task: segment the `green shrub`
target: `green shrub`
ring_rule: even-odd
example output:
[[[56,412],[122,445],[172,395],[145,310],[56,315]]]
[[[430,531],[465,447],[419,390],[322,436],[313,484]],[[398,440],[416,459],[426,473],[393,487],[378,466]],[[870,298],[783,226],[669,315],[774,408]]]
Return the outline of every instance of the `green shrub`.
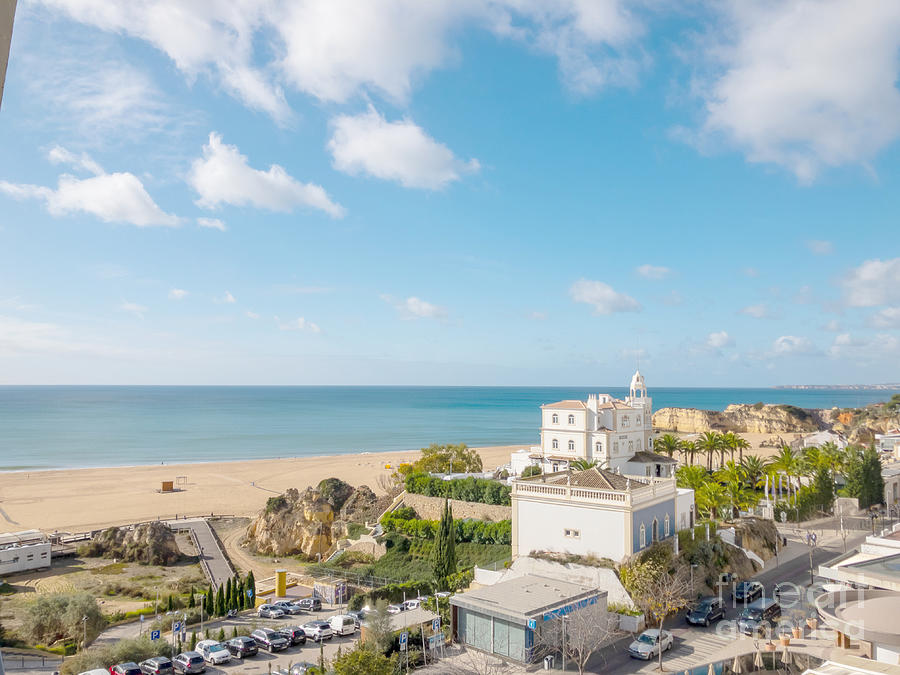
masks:
[[[268,514],[282,510],[288,507],[288,501],[284,495],[277,495],[279,496],[269,497],[266,503],[265,512]]]
[[[369,529],[364,525],[359,523],[353,522],[349,522],[347,526],[348,534],[348,538],[352,540],[356,540],[360,538],[360,536],[366,533]]]
[[[496,505],[510,505],[510,497],[511,487],[495,480],[470,477],[462,479],[446,480],[423,473],[414,473],[407,477],[405,483],[406,490],[411,493],[437,497],[442,497],[461,501],[474,502]]]
[[[525,468],[521,474],[523,478],[531,477],[532,476],[541,475],[542,471],[541,466],[537,465],[532,465]]]
[[[457,542],[471,542],[483,544],[511,544],[511,520],[493,522],[469,519],[454,521]],[[413,539],[434,540],[438,527],[439,521],[417,519],[402,519],[390,514],[383,517],[380,522],[386,533],[398,533]]]

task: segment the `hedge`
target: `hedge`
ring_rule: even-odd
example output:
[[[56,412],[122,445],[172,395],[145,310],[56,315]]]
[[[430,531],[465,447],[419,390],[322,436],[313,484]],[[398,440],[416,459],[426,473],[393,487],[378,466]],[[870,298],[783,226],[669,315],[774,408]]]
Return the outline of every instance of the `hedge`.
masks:
[[[483,544],[511,544],[511,520],[506,520],[495,522],[476,520],[455,520],[456,542],[471,542]],[[395,532],[414,539],[434,540],[440,522],[435,520],[411,519],[398,518],[389,514],[384,516],[380,522],[385,532],[390,533]]]
[[[509,506],[511,488],[497,481],[488,479],[478,479],[471,477],[460,479],[446,480],[423,473],[413,473],[406,478],[405,485],[407,492],[435,497],[443,497],[462,501]]]

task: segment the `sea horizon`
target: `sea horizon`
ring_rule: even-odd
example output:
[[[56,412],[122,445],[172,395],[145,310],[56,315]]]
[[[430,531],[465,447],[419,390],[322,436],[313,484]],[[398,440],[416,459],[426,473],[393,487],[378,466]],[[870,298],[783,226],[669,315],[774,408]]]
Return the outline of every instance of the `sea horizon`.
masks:
[[[366,452],[411,451],[436,442],[488,446],[538,443],[539,405],[567,398],[585,399],[589,393],[608,393],[620,398],[627,394],[626,387],[580,386],[541,387],[364,385],[0,385],[0,472],[191,463],[328,456]],[[810,388],[650,387],[654,411],[667,406],[719,410],[732,403],[780,403],[805,408],[858,407],[888,399],[895,391],[882,389]]]

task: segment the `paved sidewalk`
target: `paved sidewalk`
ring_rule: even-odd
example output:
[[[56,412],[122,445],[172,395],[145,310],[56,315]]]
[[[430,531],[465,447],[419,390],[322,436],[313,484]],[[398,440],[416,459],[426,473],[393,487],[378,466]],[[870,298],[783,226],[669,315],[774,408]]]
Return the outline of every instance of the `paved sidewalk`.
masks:
[[[164,521],[171,529],[188,529],[192,531],[199,546],[199,554],[203,568],[214,588],[217,588],[233,576],[234,572],[225,554],[214,535],[206,519],[200,518]]]

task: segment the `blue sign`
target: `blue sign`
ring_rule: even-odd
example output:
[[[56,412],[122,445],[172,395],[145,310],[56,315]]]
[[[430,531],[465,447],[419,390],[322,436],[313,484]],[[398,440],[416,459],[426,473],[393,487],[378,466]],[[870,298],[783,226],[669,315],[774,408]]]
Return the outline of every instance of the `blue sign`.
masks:
[[[246,592],[246,594],[248,598],[252,598],[253,596],[253,589],[248,589]]]
[[[400,633],[399,639],[399,643],[402,650],[405,650],[408,640],[408,632],[404,631]]]
[[[537,626],[536,620],[530,618],[527,622],[527,628],[531,630],[535,630]]]
[[[545,621],[551,620],[552,618],[566,616],[577,610],[597,603],[598,595],[590,598],[586,598],[579,601],[551,611],[544,614],[542,619]]]
[[[173,622],[173,633],[181,632],[182,626],[181,622],[177,621]]]
[[[152,640],[156,640],[160,638],[160,632],[159,630],[155,630],[150,632],[150,639]]]
[[[432,628],[434,632],[437,632],[440,628],[440,618],[438,617],[432,620]]]

